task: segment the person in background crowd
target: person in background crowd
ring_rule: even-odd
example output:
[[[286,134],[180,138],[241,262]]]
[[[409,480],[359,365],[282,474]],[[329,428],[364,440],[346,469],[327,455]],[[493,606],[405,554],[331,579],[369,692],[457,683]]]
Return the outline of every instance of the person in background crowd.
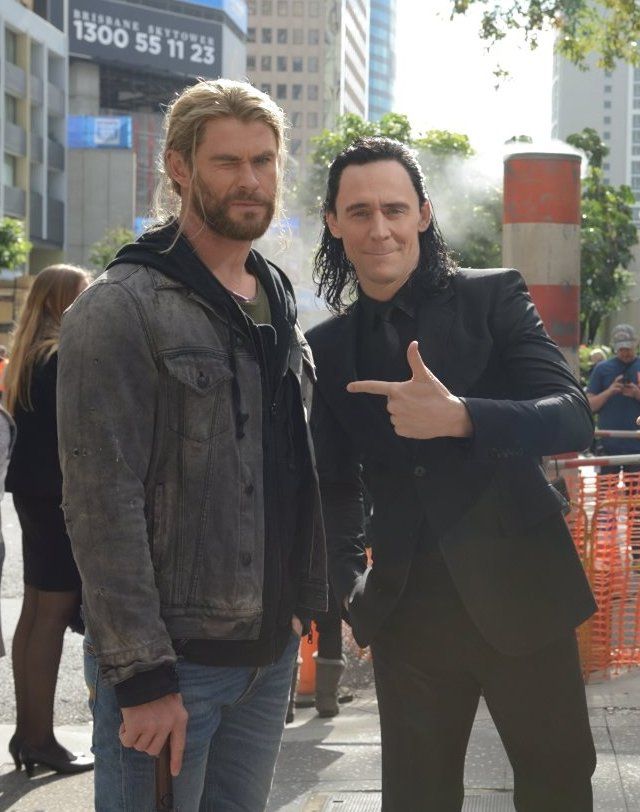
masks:
[[[11,453],[15,439],[15,424],[12,418],[4,408],[0,405],[0,502],[4,495],[6,473]],[[1,582],[3,565],[5,556],[5,546],[2,533],[1,516],[0,514],[0,584]],[[0,657],[5,656],[5,650],[0,616]]]
[[[637,354],[638,340],[634,328],[627,324],[619,324],[612,329],[611,343],[615,356],[597,364],[592,371],[587,385],[587,396],[592,410],[597,416],[598,428],[614,430],[637,430],[636,421],[640,414],[640,359]],[[602,437],[597,441],[602,453],[608,456],[617,455],[640,454],[640,440],[631,438]],[[601,466],[600,472],[604,474],[617,473],[621,467],[627,472],[640,472],[640,464],[613,465]]]
[[[162,189],[168,193],[169,219],[121,250],[107,271],[65,315],[61,339],[59,428],[65,516],[82,579],[87,638],[86,676],[96,690],[93,698],[96,811],[147,812],[153,797],[155,756],[168,744],[176,809],[256,812],[265,809],[282,736],[293,668],[304,619],[326,609],[326,555],[319,494],[306,418],[310,406],[313,371],[309,348],[298,326],[293,289],[285,274],[252,249],[252,241],[265,233],[274,215],[281,187],[285,150],[284,113],[268,96],[245,82],[202,80],[182,92],[167,109]]]
[[[93,757],[71,753],[55,739],[53,725],[54,698],[65,629],[76,617],[79,608],[81,585],[60,505],[62,496],[62,477],[59,464],[56,419],[56,385],[60,326],[63,312],[88,285],[91,277],[81,268],[61,264],[45,268],[35,277],[14,333],[11,364],[7,368],[5,380],[5,404],[17,425],[17,439],[7,474],[6,489],[11,492],[22,531],[24,578],[24,599],[12,646],[12,659],[17,711],[16,729],[8,747],[18,770],[23,762],[30,775],[36,762],[60,773],[74,773],[93,768]]]
[[[474,270],[457,268],[437,228],[419,164],[406,146],[386,138],[364,138],[344,149],[330,166],[324,208],[325,225],[314,266],[320,292],[337,315],[307,333],[318,369],[311,419],[325,516],[332,587],[348,612],[357,643],[371,644],[382,734],[382,809],[386,812],[458,812],[462,809],[465,751],[482,692],[514,768],[514,803],[518,812],[586,812],[592,809],[591,776],[596,765],[574,628],[594,613],[595,603],[562,512],[567,503],[545,478],[539,457],[586,447],[594,431],[587,400],[560,352],[545,331],[519,272],[507,269]],[[373,502],[372,567],[366,567],[363,484]]]

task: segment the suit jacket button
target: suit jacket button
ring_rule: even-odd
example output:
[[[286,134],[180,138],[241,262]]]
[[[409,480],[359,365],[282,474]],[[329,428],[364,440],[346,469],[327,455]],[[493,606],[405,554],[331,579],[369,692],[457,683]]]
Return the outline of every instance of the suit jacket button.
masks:
[[[426,468],[423,466],[419,465],[414,468],[414,475],[421,478],[425,476],[426,474]]]

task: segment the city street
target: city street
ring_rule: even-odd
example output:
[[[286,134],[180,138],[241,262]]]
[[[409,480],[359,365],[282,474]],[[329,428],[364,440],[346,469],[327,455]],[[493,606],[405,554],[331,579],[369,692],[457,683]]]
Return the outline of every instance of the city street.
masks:
[[[319,720],[313,708],[297,709],[295,723],[286,729],[268,812],[377,812],[380,808],[380,738],[377,709],[369,662],[351,655],[345,682],[355,688],[356,698],[352,704],[343,706],[340,716],[332,720]],[[612,680],[590,684],[587,690],[599,765],[594,778],[595,812],[636,812],[640,805],[640,673],[636,671]],[[6,746],[13,729],[14,705],[10,658],[0,659],[0,812],[89,812],[93,807],[91,774],[63,778],[39,769],[32,781],[14,771]],[[467,791],[463,812],[513,811],[512,792],[513,780],[509,762],[485,706],[481,703],[470,741],[465,776]],[[56,725],[58,737],[71,749],[86,750],[90,746],[91,728],[82,673],[82,648],[80,635],[67,632],[56,700]],[[2,502],[2,525],[8,552],[2,582],[2,616],[5,644],[9,644],[19,612],[22,588],[20,532],[10,495]]]

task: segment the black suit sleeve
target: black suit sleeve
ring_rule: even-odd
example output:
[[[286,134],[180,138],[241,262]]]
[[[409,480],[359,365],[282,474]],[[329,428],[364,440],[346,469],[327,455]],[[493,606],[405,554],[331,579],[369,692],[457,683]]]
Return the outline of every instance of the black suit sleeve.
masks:
[[[546,332],[520,274],[513,270],[500,275],[493,305],[490,310],[489,323],[501,366],[509,381],[509,391],[513,393],[513,399],[463,398],[474,427],[473,456],[496,459],[524,456],[541,456],[581,450],[589,446],[593,435],[593,417],[587,401],[579,385],[571,373],[561,352]]]
[[[358,577],[366,568],[363,499],[361,468],[357,455],[348,436],[330,411],[317,385],[314,391],[311,422],[321,494],[328,555],[330,581],[340,604],[351,592]]]

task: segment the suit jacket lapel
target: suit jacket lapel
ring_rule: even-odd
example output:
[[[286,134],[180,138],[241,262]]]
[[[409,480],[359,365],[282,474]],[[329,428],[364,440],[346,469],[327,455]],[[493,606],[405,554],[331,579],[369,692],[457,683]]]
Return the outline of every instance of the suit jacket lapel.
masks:
[[[409,450],[404,443],[399,443],[385,410],[376,407],[375,396],[349,393],[346,388],[347,384],[358,379],[356,364],[357,342],[357,307],[353,307],[348,313],[336,320],[334,331],[331,337],[332,349],[327,354],[330,363],[326,369],[319,370],[319,383],[325,396],[330,401],[344,428],[362,450],[390,459],[408,455]]]
[[[451,333],[455,319],[456,310],[455,305],[456,301],[453,286],[451,282],[446,289],[436,295],[424,297],[420,304],[417,314],[419,348],[422,359],[434,375],[454,393],[460,377],[459,372],[464,360],[452,356],[453,347],[451,340]]]

